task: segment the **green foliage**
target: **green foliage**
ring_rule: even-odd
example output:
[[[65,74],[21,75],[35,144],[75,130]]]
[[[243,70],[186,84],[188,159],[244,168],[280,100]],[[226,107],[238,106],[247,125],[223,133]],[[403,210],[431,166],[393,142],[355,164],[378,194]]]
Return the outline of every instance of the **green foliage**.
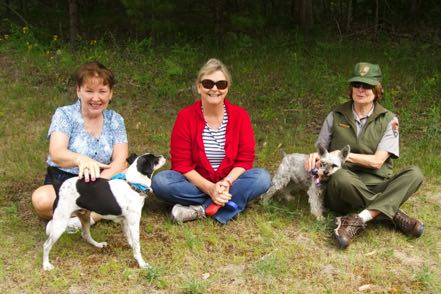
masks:
[[[267,255],[263,256],[255,265],[255,270],[259,275],[276,277],[280,278],[288,272],[289,265],[287,260],[280,254],[275,254],[272,252]]]
[[[28,53],[42,50],[40,43],[35,36],[34,31],[27,26],[18,26],[14,24],[10,24],[10,28],[9,32],[0,37],[0,41],[3,49],[12,50],[22,53]]]
[[[4,265],[3,261],[0,260],[0,281],[2,281],[3,282],[5,278],[5,274]]]
[[[168,34],[176,32],[178,29],[178,24],[173,20],[176,7],[175,1],[165,0],[167,1],[161,0],[143,1],[137,0],[124,0],[121,2],[125,5],[127,14],[131,23],[136,30],[141,33],[149,32],[150,37],[156,37],[157,34]]]
[[[261,15],[256,15],[253,17],[241,15],[232,15],[231,18],[231,25],[236,31],[240,32],[255,33],[260,31],[264,29],[266,24],[265,21],[264,17]]]
[[[206,293],[206,290],[204,284],[199,281],[194,280],[190,279],[191,280],[186,281],[183,286],[182,289],[183,289],[185,293],[192,294],[201,294]]]
[[[12,203],[10,207],[5,208],[5,212],[11,215],[13,215],[17,214],[17,210],[16,203]]]
[[[161,289],[165,288],[167,285],[165,281],[161,278],[161,275],[163,275],[164,270],[154,267],[149,267],[151,268],[143,269],[143,274],[148,284],[152,285]]]
[[[433,272],[426,266],[424,266],[420,272],[418,272],[416,277],[417,281],[421,283],[428,291],[432,291],[436,289],[437,288],[435,284],[437,282]]]
[[[393,39],[398,35],[403,35],[411,39],[415,36],[430,40],[434,36],[440,37],[435,29],[440,25],[439,15],[441,10],[440,2],[434,0],[416,1],[402,1],[397,0],[381,1],[361,0],[357,1],[337,0],[320,1],[282,0],[263,1],[241,0],[230,1],[222,0],[215,1],[187,0],[130,0],[68,1],[8,0],[0,3],[0,34],[8,32],[9,23],[30,27],[37,31],[40,41],[54,35],[68,42],[72,20],[69,3],[76,3],[78,7],[78,27],[80,40],[87,40],[101,38],[111,42],[117,39],[128,40],[150,38],[156,43],[173,43],[177,37],[193,41],[222,44],[225,33],[244,33],[259,37],[301,29],[318,32],[334,36],[337,32],[340,39],[351,37],[378,39],[382,38]]]

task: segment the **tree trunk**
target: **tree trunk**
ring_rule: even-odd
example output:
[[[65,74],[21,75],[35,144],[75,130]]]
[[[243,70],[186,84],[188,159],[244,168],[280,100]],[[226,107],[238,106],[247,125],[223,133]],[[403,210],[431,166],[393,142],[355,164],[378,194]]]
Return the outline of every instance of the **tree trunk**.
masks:
[[[419,11],[421,3],[421,0],[411,0],[411,4],[409,10],[409,14],[412,19],[413,20],[417,18]]]
[[[8,17],[11,16],[12,12],[11,14],[10,4],[9,0],[5,0],[6,12],[6,14]]]
[[[212,2],[214,6],[212,10],[214,14],[214,36],[219,36],[215,39],[217,40],[217,46],[221,46],[223,42],[223,38],[225,30],[225,17],[223,13],[225,9],[225,0],[216,0]]]
[[[28,18],[29,14],[28,7],[28,2],[23,0],[21,1],[20,2],[20,9],[24,18]]]
[[[302,3],[302,15],[303,13],[302,20],[302,27],[309,28],[313,25],[313,10],[312,1],[310,0],[303,0]]]
[[[297,21],[302,28],[308,28],[312,26],[313,24],[313,18],[312,1],[310,0],[296,0],[295,3],[295,10]]]
[[[346,28],[346,32],[350,31],[352,20],[352,15],[353,9],[352,4],[352,0],[347,0],[347,11]]]
[[[377,37],[379,21],[379,0],[376,0],[375,3],[375,17],[374,22],[375,20],[374,27],[374,35],[375,39]]]
[[[79,31],[79,27],[78,2],[77,0],[69,0],[69,25],[70,41],[71,45],[75,45],[78,40]]]
[[[321,11],[319,15],[321,15],[321,19],[327,21],[332,20],[332,17],[329,16],[332,14],[331,11],[329,0],[321,0]]]

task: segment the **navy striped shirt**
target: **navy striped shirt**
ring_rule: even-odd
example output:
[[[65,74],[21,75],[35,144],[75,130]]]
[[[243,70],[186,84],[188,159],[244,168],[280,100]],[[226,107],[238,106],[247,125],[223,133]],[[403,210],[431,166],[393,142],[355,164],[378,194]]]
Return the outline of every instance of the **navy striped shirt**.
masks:
[[[224,105],[224,113],[223,120],[221,126],[217,129],[210,128],[207,122],[202,134],[203,141],[206,155],[214,170],[217,170],[225,156],[225,152],[224,148],[225,144],[225,140],[226,128],[228,120],[228,115]]]

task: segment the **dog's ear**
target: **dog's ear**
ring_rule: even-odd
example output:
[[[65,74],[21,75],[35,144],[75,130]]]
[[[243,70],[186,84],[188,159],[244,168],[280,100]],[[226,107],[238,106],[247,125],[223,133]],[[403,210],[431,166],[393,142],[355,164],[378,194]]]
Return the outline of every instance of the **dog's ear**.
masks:
[[[349,156],[350,150],[350,145],[346,145],[343,149],[341,149],[340,155],[342,159],[342,162],[346,161],[347,157]]]
[[[324,157],[326,156],[328,152],[324,146],[319,142],[320,143],[317,143],[316,147],[317,147],[319,155],[321,156],[319,157]]]
[[[130,164],[128,165],[130,165],[134,162],[137,157],[138,157],[136,153],[132,153],[127,159],[126,161]]]

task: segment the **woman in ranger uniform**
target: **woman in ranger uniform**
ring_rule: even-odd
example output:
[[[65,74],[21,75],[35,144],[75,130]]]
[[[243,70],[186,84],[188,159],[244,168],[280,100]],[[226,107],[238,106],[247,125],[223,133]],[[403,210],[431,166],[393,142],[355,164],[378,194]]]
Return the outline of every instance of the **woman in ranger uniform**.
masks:
[[[384,92],[381,82],[382,76],[379,65],[362,62],[355,65],[352,77],[349,81],[349,101],[339,106],[328,115],[321,129],[317,143],[320,143],[331,151],[340,149],[349,143],[351,150],[344,167],[332,175],[328,183],[325,201],[328,208],[339,213],[347,215],[337,217],[334,235],[340,247],[345,249],[350,243],[352,238],[364,231],[367,222],[380,216],[390,219],[397,229],[409,236],[420,237],[425,229],[423,223],[405,214],[399,207],[421,186],[424,177],[418,167],[410,167],[394,175],[392,169],[392,160],[399,157],[399,125],[397,116],[379,104]],[[318,153],[311,153],[305,164],[305,169],[310,170],[318,164],[319,158]],[[347,214],[357,210],[359,214]]]

